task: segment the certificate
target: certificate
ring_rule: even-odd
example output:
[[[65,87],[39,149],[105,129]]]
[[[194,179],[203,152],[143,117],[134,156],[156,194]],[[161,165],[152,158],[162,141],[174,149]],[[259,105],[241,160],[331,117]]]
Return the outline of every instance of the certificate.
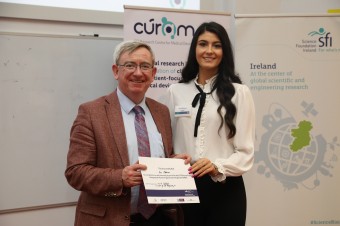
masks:
[[[147,166],[147,170],[143,170],[141,171],[147,196],[149,203],[159,204],[182,203],[199,203],[199,199],[196,186],[194,179],[188,171],[189,165],[185,165],[183,159],[169,158],[161,158],[143,157],[139,157],[139,163]]]

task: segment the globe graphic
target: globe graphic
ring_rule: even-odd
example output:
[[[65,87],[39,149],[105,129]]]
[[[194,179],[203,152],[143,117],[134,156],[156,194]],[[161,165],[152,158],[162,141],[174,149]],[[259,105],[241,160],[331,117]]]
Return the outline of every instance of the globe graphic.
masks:
[[[295,138],[291,134],[291,130],[298,127],[294,120],[288,120],[291,122],[279,123],[275,127],[270,129],[263,137],[260,147],[261,152],[267,152],[262,157],[267,166],[276,177],[281,180],[296,182],[303,181],[315,173],[322,163],[324,154],[321,150],[325,149],[319,147],[320,145],[326,145],[322,137],[320,136],[316,139],[310,134],[311,139],[310,144],[295,152],[291,150],[290,146]]]

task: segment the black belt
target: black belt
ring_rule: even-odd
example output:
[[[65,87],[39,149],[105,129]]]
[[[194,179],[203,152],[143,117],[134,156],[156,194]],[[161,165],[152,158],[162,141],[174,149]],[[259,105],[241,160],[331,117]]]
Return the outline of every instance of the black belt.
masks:
[[[137,214],[130,215],[130,224],[137,223],[142,223],[146,221],[147,221],[147,219],[143,217],[144,216],[139,213],[135,213]]]

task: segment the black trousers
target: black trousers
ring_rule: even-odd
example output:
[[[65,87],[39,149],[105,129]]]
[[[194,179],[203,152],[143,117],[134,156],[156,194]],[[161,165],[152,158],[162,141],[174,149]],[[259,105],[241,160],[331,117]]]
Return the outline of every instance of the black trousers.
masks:
[[[182,206],[184,213],[185,226],[244,226],[246,219],[246,194],[242,176],[238,177],[228,177],[224,183],[216,182],[212,181],[209,175],[207,175],[201,178],[195,178],[195,180],[200,200],[200,204],[183,204]]]
[[[160,209],[161,208],[157,208],[156,212],[148,219],[146,219],[140,214],[136,214],[131,216],[131,219],[130,226],[171,226],[173,225],[171,221],[164,215]]]

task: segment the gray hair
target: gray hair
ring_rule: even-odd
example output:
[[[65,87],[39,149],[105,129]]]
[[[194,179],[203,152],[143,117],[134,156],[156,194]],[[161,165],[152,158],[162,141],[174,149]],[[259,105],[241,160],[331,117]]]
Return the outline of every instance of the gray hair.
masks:
[[[124,41],[122,42],[117,45],[113,54],[113,62],[114,64],[118,64],[120,62],[118,62],[122,54],[126,52],[131,53],[139,48],[145,48],[151,53],[152,59],[152,65],[154,65],[155,61],[155,56],[153,51],[149,45],[145,43],[140,41],[128,40],[129,41]]]

